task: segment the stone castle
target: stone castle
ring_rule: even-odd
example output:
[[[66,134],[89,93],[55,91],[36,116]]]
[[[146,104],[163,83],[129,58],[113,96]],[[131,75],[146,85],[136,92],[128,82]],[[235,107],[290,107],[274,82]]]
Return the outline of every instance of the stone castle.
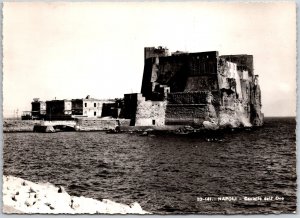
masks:
[[[144,53],[145,61],[141,92],[140,94],[124,94],[124,112],[125,118],[131,119],[131,125],[140,126],[184,125],[201,126],[207,128],[230,127],[240,127],[261,126],[263,123],[263,115],[261,112],[261,93],[258,81],[258,75],[254,75],[252,55],[227,55],[219,56],[217,51],[193,53],[180,52],[178,51],[170,55],[167,48],[160,47],[156,48],[152,47],[144,48]]]
[[[263,125],[263,115],[261,111],[261,93],[257,75],[254,74],[252,55],[219,55],[217,51],[190,53],[177,51],[170,55],[168,49],[163,47],[146,47],[144,51],[144,69],[141,93],[125,94],[123,99],[107,100],[101,100],[88,97],[83,99],[61,100],[55,100],[43,102],[36,99],[32,102],[31,118],[50,120],[76,120],[93,119],[95,123],[104,118],[109,117],[124,125],[137,126],[168,127],[189,126],[210,129],[259,126]]]

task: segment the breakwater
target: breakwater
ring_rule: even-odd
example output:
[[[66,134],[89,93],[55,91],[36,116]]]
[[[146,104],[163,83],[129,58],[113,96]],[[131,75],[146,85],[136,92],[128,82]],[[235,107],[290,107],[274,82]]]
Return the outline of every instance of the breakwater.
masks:
[[[90,198],[71,196],[68,194],[62,186],[56,187],[49,183],[44,183],[38,184],[19,178],[11,176],[3,176],[3,205],[4,203],[3,212],[6,213],[32,213],[55,214],[65,213],[74,214],[93,214],[97,213],[106,214],[147,214],[148,212],[144,211],[137,202],[127,205],[114,202],[107,199],[102,199],[101,201]]]

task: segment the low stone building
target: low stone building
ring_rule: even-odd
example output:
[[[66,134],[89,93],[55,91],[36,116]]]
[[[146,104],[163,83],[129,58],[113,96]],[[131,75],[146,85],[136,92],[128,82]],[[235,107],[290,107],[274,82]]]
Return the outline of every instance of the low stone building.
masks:
[[[100,118],[104,116],[111,116],[115,118],[119,116],[121,112],[122,104],[119,103],[123,100],[99,99],[92,98],[88,95],[86,98],[67,100],[69,99],[57,100],[52,100],[44,102],[40,100],[36,97],[32,103],[32,111],[28,112],[24,112],[23,119],[32,119],[43,120],[41,119],[50,120],[69,120],[77,118]],[[104,114],[102,114],[103,110],[103,105],[110,106],[105,108]]]
[[[113,100],[103,100],[92,98],[88,95],[86,98],[80,99],[72,99],[72,117],[76,118],[83,117],[101,117],[102,115],[103,104],[114,103],[116,102]]]
[[[124,117],[132,120],[130,125],[143,126],[186,125],[190,125],[203,126],[207,128],[250,126],[259,126],[263,124],[263,115],[261,112],[261,94],[257,75],[254,75],[253,68],[253,55],[229,55],[219,56],[218,51],[192,53],[182,52],[178,52],[174,53],[170,56],[167,49],[162,47],[156,48],[145,48],[145,62],[141,94],[128,94],[124,95]]]

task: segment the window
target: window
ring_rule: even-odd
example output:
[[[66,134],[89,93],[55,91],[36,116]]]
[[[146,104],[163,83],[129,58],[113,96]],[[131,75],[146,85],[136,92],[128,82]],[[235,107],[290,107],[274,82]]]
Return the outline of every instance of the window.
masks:
[[[96,107],[96,103],[94,103],[94,107]]]
[[[85,103],[85,107],[87,107],[87,103]]]
[[[96,110],[94,113],[94,116],[96,116]]]
[[[155,125],[155,120],[152,120],[152,125]]]

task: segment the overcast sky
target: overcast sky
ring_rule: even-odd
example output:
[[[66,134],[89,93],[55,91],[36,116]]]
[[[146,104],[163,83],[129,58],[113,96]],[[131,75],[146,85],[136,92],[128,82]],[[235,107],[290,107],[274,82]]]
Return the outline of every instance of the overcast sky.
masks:
[[[217,50],[221,55],[230,54],[252,54],[254,58],[254,64],[255,74],[259,74],[262,93],[263,113],[267,116],[296,116],[296,9],[294,3],[206,3],[200,2],[174,3],[69,3],[38,3],[4,3],[3,14],[3,58],[4,72],[3,81],[4,117],[13,116],[15,111],[31,110],[31,100],[38,96],[41,100],[83,98],[87,95],[97,98],[109,98],[122,97],[124,93],[140,92],[144,63],[143,48],[147,46],[167,46],[170,51],[182,50],[192,52],[212,51]]]

